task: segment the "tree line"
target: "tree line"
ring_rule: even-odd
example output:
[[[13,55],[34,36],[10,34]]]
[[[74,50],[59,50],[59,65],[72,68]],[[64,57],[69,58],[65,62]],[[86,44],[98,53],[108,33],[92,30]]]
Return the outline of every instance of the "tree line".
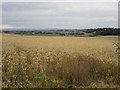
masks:
[[[95,29],[88,29],[84,32],[88,33],[92,33],[94,35],[120,35],[120,28],[99,28]]]

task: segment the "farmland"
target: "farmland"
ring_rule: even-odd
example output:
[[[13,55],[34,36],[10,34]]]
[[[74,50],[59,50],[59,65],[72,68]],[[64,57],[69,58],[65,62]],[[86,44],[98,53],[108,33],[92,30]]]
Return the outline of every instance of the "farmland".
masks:
[[[2,44],[3,42],[2,51],[3,73],[3,87],[25,88],[27,87],[32,88],[40,88],[49,87],[47,88],[53,87],[57,88],[61,87],[64,88],[68,87],[73,88],[104,88],[109,87],[113,88],[119,86],[118,73],[118,56],[116,52],[115,53],[116,46],[113,45],[113,42],[117,42],[119,37],[115,36],[105,36],[87,37],[83,37],[61,36],[31,36],[23,35],[7,34],[3,34]]]

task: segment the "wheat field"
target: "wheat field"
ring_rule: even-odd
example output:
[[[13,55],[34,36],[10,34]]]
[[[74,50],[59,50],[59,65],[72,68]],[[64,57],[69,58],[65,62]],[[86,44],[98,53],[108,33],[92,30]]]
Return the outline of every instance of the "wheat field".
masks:
[[[106,88],[110,87],[112,88],[117,87],[119,86],[118,73],[118,56],[116,52],[115,51],[116,47],[111,43],[116,42],[118,42],[118,37],[116,36],[108,36],[86,37],[81,37],[59,36],[31,36],[23,35],[7,34],[3,34],[2,37],[2,54],[3,82],[2,84],[4,88],[8,87],[17,88],[55,88]]]

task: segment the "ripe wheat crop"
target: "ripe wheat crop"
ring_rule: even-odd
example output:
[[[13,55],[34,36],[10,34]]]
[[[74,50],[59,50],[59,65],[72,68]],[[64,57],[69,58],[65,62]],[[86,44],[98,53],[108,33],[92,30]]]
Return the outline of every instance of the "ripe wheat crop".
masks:
[[[112,45],[112,42],[117,42],[118,40],[117,36],[109,36],[87,37],[82,37],[50,36],[29,36],[21,35],[7,34],[3,34],[2,47],[2,54],[3,80],[3,84],[2,82],[3,87],[25,88],[27,87],[32,88],[49,87],[47,88],[54,87],[58,87],[56,88],[63,87],[69,87],[92,88],[117,87],[119,86],[118,67],[118,56],[116,52],[115,51],[116,46]]]

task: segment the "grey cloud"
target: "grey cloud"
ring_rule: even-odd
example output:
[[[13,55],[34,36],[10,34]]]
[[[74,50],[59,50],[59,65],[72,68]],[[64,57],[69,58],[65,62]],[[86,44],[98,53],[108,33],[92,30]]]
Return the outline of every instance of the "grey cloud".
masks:
[[[2,6],[3,14],[3,24],[22,26],[34,27],[39,28],[49,28],[55,26],[53,27],[62,28],[80,28],[78,27],[84,28],[89,27],[87,28],[94,27],[110,27],[110,25],[116,27],[117,25],[117,12],[118,6],[117,8],[117,3],[113,3],[109,2],[110,3],[102,2],[98,2],[94,3],[90,2],[91,3],[86,2],[86,3],[81,2],[77,3],[67,2],[49,2],[31,3],[25,2],[27,3],[3,3],[3,8]],[[39,25],[40,24],[42,25]],[[30,25],[32,26],[29,26]]]

